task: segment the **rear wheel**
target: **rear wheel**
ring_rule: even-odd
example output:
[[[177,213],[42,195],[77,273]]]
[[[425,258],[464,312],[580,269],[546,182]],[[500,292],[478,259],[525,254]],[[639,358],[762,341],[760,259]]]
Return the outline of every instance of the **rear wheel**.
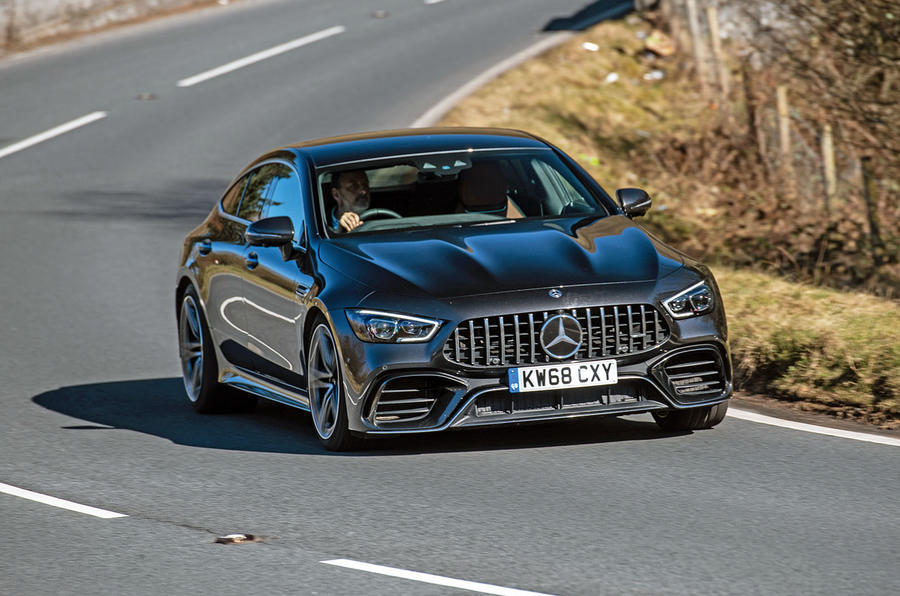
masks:
[[[334,451],[344,451],[359,447],[360,441],[350,433],[347,412],[343,394],[342,371],[334,339],[330,329],[326,323],[319,321],[312,334],[308,351],[308,364],[307,368],[309,403],[314,426],[319,439],[326,449]]]
[[[701,430],[711,428],[723,420],[727,411],[729,402],[726,401],[715,405],[681,410],[653,411],[652,415],[661,429],[670,431]]]
[[[181,362],[185,391],[195,411],[202,413],[210,413],[232,411],[248,411],[256,405],[256,398],[240,391],[221,385],[218,381],[218,367],[207,323],[199,305],[200,301],[193,287],[189,287],[183,295],[178,314],[179,355]]]

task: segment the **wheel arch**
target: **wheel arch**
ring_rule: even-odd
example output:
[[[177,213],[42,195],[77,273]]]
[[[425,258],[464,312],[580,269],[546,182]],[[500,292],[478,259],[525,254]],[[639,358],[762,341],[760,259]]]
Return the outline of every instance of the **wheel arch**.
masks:
[[[318,322],[323,321],[331,327],[331,323],[323,310],[318,306],[311,306],[303,320],[303,325],[301,333],[302,345],[305,357],[308,352],[312,334]]]
[[[175,298],[176,317],[180,310],[183,297],[188,288],[193,286],[193,281],[188,276],[184,275],[179,279],[176,289]]]

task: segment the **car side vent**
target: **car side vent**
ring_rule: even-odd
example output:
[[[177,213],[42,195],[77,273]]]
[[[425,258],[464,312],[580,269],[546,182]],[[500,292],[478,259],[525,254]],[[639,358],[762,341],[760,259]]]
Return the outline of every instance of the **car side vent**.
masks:
[[[670,393],[681,401],[697,401],[714,398],[723,393],[726,388],[726,383],[721,356],[717,350],[709,348],[691,350],[676,354],[666,360],[662,365],[661,372],[668,386]]]
[[[383,383],[376,393],[368,417],[370,422],[377,425],[413,422],[425,419],[432,413],[438,400],[450,394],[455,388],[449,387],[446,379],[439,377],[420,375],[393,378]]]

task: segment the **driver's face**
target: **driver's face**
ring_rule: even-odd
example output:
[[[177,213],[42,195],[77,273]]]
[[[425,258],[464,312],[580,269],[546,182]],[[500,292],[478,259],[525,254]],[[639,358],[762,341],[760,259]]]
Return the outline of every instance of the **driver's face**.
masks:
[[[338,186],[332,189],[332,194],[338,205],[339,211],[342,213],[350,211],[360,214],[368,209],[370,204],[369,183],[366,173],[363,171],[354,171],[343,174],[340,178]]]

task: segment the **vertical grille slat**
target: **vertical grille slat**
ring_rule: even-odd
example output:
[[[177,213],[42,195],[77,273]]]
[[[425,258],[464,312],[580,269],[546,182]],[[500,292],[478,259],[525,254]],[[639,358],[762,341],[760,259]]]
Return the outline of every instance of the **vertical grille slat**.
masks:
[[[500,364],[503,365],[506,363],[506,337],[504,325],[505,325],[503,316],[499,316],[499,342],[500,360]]]
[[[627,309],[627,328],[629,348],[629,353],[635,352],[634,345],[633,320],[633,316],[632,306],[628,304]]]
[[[534,317],[533,313],[529,313],[529,333],[530,355],[530,362],[535,362],[535,342]]]
[[[476,365],[475,358],[475,351],[476,341],[475,336],[474,321],[470,320],[468,324],[469,330],[470,361],[470,365]]]
[[[606,321],[605,308],[601,306],[600,311],[601,347],[601,356],[606,355],[606,328],[607,330]]]
[[[514,317],[515,341],[515,363],[518,364],[521,362],[521,346],[519,324],[519,316],[517,313]]]
[[[485,354],[483,365],[489,365],[492,359],[491,356],[491,347],[490,336],[489,321],[487,317],[483,319]]]
[[[591,309],[587,307],[586,312],[587,328],[588,348],[587,350],[589,358],[593,357],[593,333],[591,317]]]
[[[669,330],[665,320],[654,306],[647,304],[621,304],[578,308],[556,311],[542,311],[482,317],[461,322],[455,329],[444,345],[443,354],[448,361],[473,367],[498,367],[512,364],[525,365],[559,362],[546,354],[540,346],[540,333],[543,325],[549,318],[561,313],[573,316],[582,326],[582,345],[577,352],[565,361],[602,358],[642,352],[657,347],[669,338]]]
[[[614,317],[614,350],[614,354],[617,355],[620,353],[620,330],[619,309],[618,305],[613,307]]]
[[[646,349],[647,344],[648,342],[647,337],[646,314],[645,305],[642,304],[640,307],[641,311],[641,334],[642,332],[641,350]]]

